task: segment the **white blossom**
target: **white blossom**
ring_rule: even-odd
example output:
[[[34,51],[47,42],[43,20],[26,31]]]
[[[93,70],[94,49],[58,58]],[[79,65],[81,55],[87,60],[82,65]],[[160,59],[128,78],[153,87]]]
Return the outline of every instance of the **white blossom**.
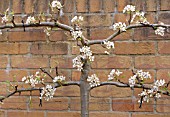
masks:
[[[74,18],[70,21],[74,24],[77,24],[78,25],[82,23],[84,19],[82,16],[77,16],[73,17]]]
[[[114,43],[109,41],[103,41],[103,42],[106,46],[107,50],[108,49],[114,48]]]
[[[2,30],[0,30],[0,35],[2,35]]]
[[[138,70],[136,74],[139,79],[140,77],[140,80],[149,79],[151,79],[151,76],[149,72],[143,72],[142,70]]]
[[[127,5],[123,10],[123,13],[130,12],[134,12],[135,10],[135,6],[131,5]]]
[[[164,36],[165,28],[161,27],[159,27],[155,30],[155,34],[158,35]]]
[[[61,9],[63,7],[59,1],[58,0],[54,0],[51,4],[52,8],[54,8]]]
[[[135,83],[136,83],[136,79],[137,75],[133,75],[135,76],[131,76],[129,79],[129,83],[130,87],[134,87]]]
[[[65,81],[65,77],[63,76],[56,76],[53,80],[54,84],[56,82],[60,82]]]
[[[36,21],[34,17],[35,16],[31,17],[33,16],[29,16],[26,21],[26,24],[36,23]]]
[[[132,18],[131,21],[132,22],[136,21],[136,23],[140,23],[149,24],[149,22],[147,20],[144,15],[146,14],[143,12],[135,12],[135,13]]]
[[[121,31],[126,31],[126,24],[121,22],[117,22],[119,23],[115,23],[113,26],[113,30],[115,30],[119,29]]]
[[[94,75],[88,76],[87,81],[89,82],[90,86],[91,87],[95,87],[99,85],[100,85],[100,83],[99,78],[95,75],[97,74],[92,74]]]
[[[46,85],[46,87],[43,87],[43,89],[40,94],[40,98],[41,100],[44,95],[46,97],[44,97],[46,101],[48,101],[53,98],[54,94],[55,94],[56,88],[55,88],[50,85]]]
[[[81,59],[81,55],[78,56],[72,60],[73,64],[73,68],[77,68],[78,71],[81,71],[83,68],[83,64]]]
[[[45,32],[47,36],[51,36],[50,35],[51,28],[47,27],[44,29],[44,33]]]
[[[24,83],[29,84],[33,87],[35,87],[36,84],[44,83],[44,79],[42,78],[43,76],[38,72],[37,71],[35,75],[24,76],[22,79],[22,82],[26,82]]]
[[[123,73],[118,70],[112,69],[109,75],[108,74],[108,79],[109,81],[112,80],[117,77],[121,75]]]
[[[154,84],[156,86],[160,87],[164,85],[165,84],[165,80],[163,79],[159,79],[161,80],[157,80]]]
[[[0,22],[5,23],[9,21],[9,18],[6,14],[3,18],[2,16],[2,21]]]
[[[74,40],[78,39],[76,38],[81,38],[82,36],[82,31],[80,30],[76,30],[78,31],[71,31],[71,34]]]

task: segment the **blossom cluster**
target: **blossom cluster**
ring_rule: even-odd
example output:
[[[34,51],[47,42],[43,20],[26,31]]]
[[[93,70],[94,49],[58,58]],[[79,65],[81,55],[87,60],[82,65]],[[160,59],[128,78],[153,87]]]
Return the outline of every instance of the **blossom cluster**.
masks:
[[[56,76],[53,80],[54,84],[56,82],[61,82],[65,81],[65,77],[63,76]]]
[[[80,25],[83,21],[85,19],[81,16],[77,16],[73,17],[74,18],[70,21],[74,24]]]
[[[90,86],[91,87],[95,87],[99,85],[100,85],[100,83],[99,79],[96,74],[92,74],[94,75],[88,76],[87,81],[89,82]]]
[[[11,15],[13,14],[10,14],[9,8],[5,11],[5,15],[2,17],[2,21],[0,22],[5,23],[6,23],[10,21],[11,21],[10,16]]]
[[[39,97],[41,100],[44,95],[46,96],[44,97],[46,101],[48,101],[53,98],[54,94],[55,94],[56,88],[55,88],[50,85],[46,85],[46,87],[43,87],[41,93],[40,92],[40,97]]]
[[[155,34],[158,35],[164,36],[164,35],[165,30],[164,32],[165,28],[161,27],[159,27],[155,30]]]
[[[109,75],[108,76],[108,80],[110,81],[116,78],[122,74],[123,73],[118,70],[112,69]]]
[[[145,15],[145,13],[143,12],[135,12],[135,14],[133,14],[133,16],[131,20],[131,23],[135,21],[137,22],[135,23],[138,23],[149,24],[149,23],[146,18]]]
[[[26,82],[24,83],[29,84],[33,87],[35,87],[36,84],[44,83],[44,79],[45,75],[44,74],[40,74],[40,72],[36,72],[35,75],[24,76],[22,79],[22,82]]]
[[[161,87],[165,84],[165,80],[161,79],[162,80],[157,80],[154,84],[151,89],[146,89],[139,94],[137,94],[141,97],[143,97],[142,100],[137,101],[140,103],[146,102],[149,102],[149,100],[151,97],[160,98],[161,96],[159,92],[158,94],[159,88],[160,87]]]
[[[123,13],[125,13],[128,12],[126,13],[130,12],[134,12],[135,10],[135,6],[131,5],[127,5],[123,10]]]
[[[71,34],[73,38],[73,40],[77,40],[77,39],[82,37],[82,31],[80,30],[73,31],[75,30],[71,31]]]
[[[76,67],[78,71],[80,71],[84,68],[81,67],[83,67],[83,63],[82,60],[86,59],[90,61],[94,61],[94,56],[92,54],[92,50],[91,52],[90,47],[86,46],[82,46],[84,47],[80,48],[80,54],[82,54],[73,59],[73,67],[75,68]]]
[[[59,10],[63,7],[61,3],[57,0],[54,0],[51,4],[52,9],[53,8],[57,8]]]
[[[117,22],[119,23],[115,23],[113,26],[113,30],[115,30],[119,29],[121,31],[126,31],[126,24],[121,22]]]
[[[109,41],[103,41],[103,42],[106,46],[107,50],[108,49],[114,48],[114,43]]]
[[[129,83],[130,87],[134,87],[134,85],[136,84],[137,80],[138,82],[143,81],[146,79],[151,79],[151,74],[150,76],[149,72],[143,72],[142,70],[138,70],[135,74],[136,75],[131,76],[129,79]]]
[[[30,24],[34,23],[32,24],[36,23],[36,20],[33,15],[33,17],[31,16],[29,16],[26,21],[26,24]]]

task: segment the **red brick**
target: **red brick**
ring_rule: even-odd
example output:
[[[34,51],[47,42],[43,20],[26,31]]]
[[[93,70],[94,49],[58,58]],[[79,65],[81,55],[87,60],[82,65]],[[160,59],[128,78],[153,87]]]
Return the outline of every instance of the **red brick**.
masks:
[[[170,10],[170,4],[169,0],[161,0],[161,10]]]
[[[22,77],[27,76],[28,75],[26,70],[8,70],[10,71],[6,70],[0,70],[0,81],[8,81],[6,80],[12,81],[16,80],[17,81],[21,81]]]
[[[6,68],[8,64],[8,60],[7,57],[3,56],[0,56],[0,68]]]
[[[12,1],[13,3],[13,7],[12,5],[13,9],[12,7],[14,13],[22,13],[22,8],[23,4],[22,4],[21,0],[14,0]]]
[[[105,15],[90,15],[88,16],[89,20],[88,26],[96,26],[94,27],[101,26],[111,26],[112,22],[112,16],[109,14]]]
[[[170,69],[161,69],[157,70],[157,79],[165,79],[166,82],[169,82],[170,78],[169,80],[170,76]]]
[[[8,39],[7,40],[8,37],[7,32],[3,32],[2,30],[2,34],[0,36],[0,42],[4,42],[5,40],[5,43]],[[1,23],[1,18],[0,21]]]
[[[103,2],[104,6],[104,11],[107,12],[114,12],[115,10],[116,5],[115,4],[115,0],[106,0]]]
[[[116,42],[115,45],[115,51],[114,49],[115,54],[154,54],[155,52],[155,43],[153,42]]]
[[[35,12],[35,7],[34,9],[36,2],[36,0],[25,0],[24,2],[24,6],[25,10],[24,8],[26,14],[32,13]]]
[[[65,0],[63,1],[64,7],[64,12],[74,12],[75,6],[75,1],[73,0]]]
[[[86,0],[76,0],[77,6],[77,12],[86,12]]]
[[[46,37],[44,32],[40,31],[31,31],[27,32],[9,32],[9,41],[22,41],[20,42],[24,41],[22,42],[27,41],[45,41],[46,40],[45,36]]]
[[[54,67],[58,66],[58,68],[72,68],[72,58],[68,57],[63,57],[59,56],[61,57],[57,56],[59,57],[52,57],[50,61],[50,65],[52,68],[56,68]]]
[[[47,101],[43,100],[42,105],[42,107],[39,106],[39,97],[35,98],[32,98],[32,102],[30,106],[28,107],[32,110],[56,110],[60,111],[64,110],[68,110],[68,98],[62,98],[64,97],[60,98],[54,98],[51,100]]]
[[[131,57],[123,56],[117,56],[113,57],[109,56],[110,57],[95,56],[95,60],[92,64],[92,68],[130,68],[131,66]]]
[[[135,67],[138,68],[170,68],[170,63],[169,60],[170,62],[170,57],[166,56],[155,56],[157,57],[153,56],[143,56],[139,57],[136,57],[135,60]]]
[[[100,99],[96,98],[90,98],[89,103],[89,110],[92,111],[109,111],[110,109],[110,104],[109,99],[101,98]],[[81,98],[71,98],[71,102],[70,107],[71,111],[76,111],[81,110],[80,99]]]
[[[111,102],[113,103],[112,106],[113,111],[124,111],[122,112],[127,111],[131,111],[129,112],[134,111],[139,111],[152,112],[153,110],[153,106],[150,102],[149,104],[144,103],[142,106],[142,108],[139,108],[139,103],[137,103],[137,100],[127,99],[115,99]]]
[[[160,21],[164,23],[165,24],[169,24],[170,17],[170,13],[165,13],[167,12],[163,13],[160,13],[159,18],[158,16],[158,21]]]
[[[13,96],[9,98],[5,100],[4,99],[4,104],[0,107],[3,109],[10,109],[8,108],[13,109],[23,110],[27,109],[27,98],[19,96]]]
[[[146,10],[149,11],[156,11],[156,6],[157,8],[156,1],[157,0],[146,0]]]
[[[170,99],[158,99],[157,102],[156,108],[157,112],[160,112],[165,113],[166,112],[170,112],[170,105],[169,107],[170,103]]]
[[[0,111],[0,117],[5,117],[5,111]],[[0,107],[1,107],[1,106],[0,105]]]
[[[158,42],[158,52],[161,54],[170,54],[170,50],[169,52],[170,48],[170,42],[168,41],[164,41],[162,42]]]
[[[7,117],[15,117],[13,116],[18,117],[39,117],[37,116],[41,117],[45,117],[44,114],[44,112],[40,111],[28,111],[30,112],[24,111],[25,112],[21,111],[23,112],[19,111],[8,111],[7,113]]]
[[[69,97],[73,96],[71,97],[76,97],[80,96],[80,90],[78,86],[63,86],[56,89],[56,91],[55,96],[59,96],[60,97],[61,96]]]
[[[135,0],[131,3],[135,6],[136,6],[136,10],[138,11],[142,10],[143,12],[145,10],[146,6],[145,2],[140,0]]]
[[[96,88],[92,90],[91,91],[91,96],[98,97],[115,97],[113,98],[118,97],[130,97],[132,94],[132,92],[130,88],[121,88],[114,86],[102,86],[97,88]]]
[[[90,117],[129,117],[129,114],[127,113],[113,112],[90,112]]]
[[[52,55],[61,54],[61,55],[69,53],[68,52],[68,44],[66,43],[51,43],[47,44],[37,43],[38,44],[33,44],[31,48],[31,53],[34,54],[47,54],[45,55],[51,54]]]
[[[133,117],[169,117],[170,115],[170,114],[167,113],[166,115],[166,113],[162,114],[157,114],[159,113],[153,114],[146,114],[140,113],[142,114],[137,114],[133,113],[132,116]]]
[[[80,113],[78,112],[47,112],[47,116],[45,117],[54,117],[54,115],[57,115],[59,117],[81,117]]]
[[[67,37],[65,33],[67,32],[61,31],[55,31],[57,32],[52,32],[49,38],[50,41],[66,41],[67,39]]]
[[[48,9],[49,5],[48,6],[48,1],[46,0],[38,0],[36,7],[37,7],[37,11],[35,12],[40,13],[46,13]]]
[[[130,0],[118,0],[117,3],[118,4],[117,9],[119,12],[122,12],[125,6],[129,4],[130,2]]]
[[[90,4],[89,2],[90,6],[90,12],[99,12],[101,8],[101,0],[90,0]]]
[[[29,44],[27,43],[0,43],[1,48],[0,53],[1,54],[25,54],[29,53]]]
[[[127,23],[129,18],[128,19],[128,15],[121,13],[116,13],[114,16],[114,21],[115,23],[120,22],[122,22]]]
[[[165,32],[165,35],[164,36],[156,35],[154,30],[151,28],[136,28],[134,32],[134,40],[161,40],[165,39],[163,40],[167,39],[165,40],[170,39],[169,37],[170,33]]]
[[[0,13],[4,14],[4,13],[7,9],[8,7],[9,9],[10,0],[1,0],[0,3]]]
[[[46,57],[31,57],[17,56],[12,56],[11,59],[11,66],[15,68],[38,68],[43,67],[41,68],[45,67],[49,67],[48,64],[48,58]]]

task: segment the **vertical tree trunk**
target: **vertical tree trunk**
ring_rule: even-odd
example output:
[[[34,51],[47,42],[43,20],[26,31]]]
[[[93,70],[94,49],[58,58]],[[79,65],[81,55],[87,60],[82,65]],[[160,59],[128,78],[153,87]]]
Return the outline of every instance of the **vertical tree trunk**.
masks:
[[[82,72],[81,71],[80,86],[80,91],[81,105],[81,117],[89,117],[89,83],[87,81],[89,70],[90,66],[87,61],[85,61]]]

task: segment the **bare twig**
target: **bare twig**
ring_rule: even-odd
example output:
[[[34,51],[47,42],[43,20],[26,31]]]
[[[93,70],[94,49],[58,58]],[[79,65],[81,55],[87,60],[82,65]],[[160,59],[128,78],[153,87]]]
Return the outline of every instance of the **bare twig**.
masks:
[[[41,68],[40,69],[41,71],[46,74],[53,80],[54,79],[45,69]]]

